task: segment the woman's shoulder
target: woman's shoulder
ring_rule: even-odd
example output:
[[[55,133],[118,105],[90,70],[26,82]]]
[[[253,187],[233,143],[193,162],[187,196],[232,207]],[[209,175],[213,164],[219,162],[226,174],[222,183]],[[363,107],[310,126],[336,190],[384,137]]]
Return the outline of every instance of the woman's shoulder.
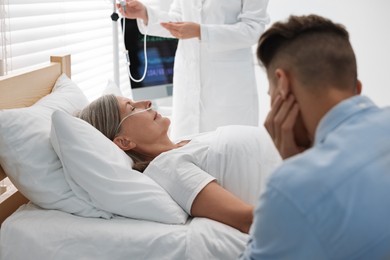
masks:
[[[208,132],[205,133],[188,136],[175,140],[176,143],[181,143],[180,147],[162,153],[158,156],[152,160],[150,164],[157,168],[171,169],[176,169],[188,163],[192,164],[197,165],[201,167],[205,164],[208,153],[210,148],[211,143],[215,138],[215,132]]]
[[[214,136],[216,131],[210,131],[208,132],[198,133],[189,135],[185,135],[180,137],[173,140],[174,143],[177,143],[188,140],[192,142],[194,140],[199,140],[211,138]]]

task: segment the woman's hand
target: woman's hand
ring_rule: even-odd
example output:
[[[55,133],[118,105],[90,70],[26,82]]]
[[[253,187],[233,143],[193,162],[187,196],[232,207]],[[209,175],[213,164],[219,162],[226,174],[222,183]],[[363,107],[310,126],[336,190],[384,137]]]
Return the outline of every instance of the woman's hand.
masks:
[[[170,22],[168,23],[161,23],[162,26],[166,29],[175,37],[179,39],[187,39],[194,38],[196,37],[200,39],[200,25],[196,23],[190,22]]]
[[[301,146],[297,144],[297,140],[296,135],[294,131],[297,131],[296,127],[299,113],[299,107],[295,100],[294,96],[290,94],[285,101],[280,96],[276,97],[276,98],[271,106],[271,110],[268,115],[264,124],[266,128],[274,142],[282,158],[285,159],[300,153],[308,148],[307,146]],[[305,129],[300,130],[306,133]]]
[[[142,19],[147,26],[148,20],[148,16],[146,7],[140,2],[136,0],[126,0],[126,10],[125,12],[120,4],[117,4],[117,7],[122,16],[123,16],[130,19],[134,19],[139,18],[137,19]]]

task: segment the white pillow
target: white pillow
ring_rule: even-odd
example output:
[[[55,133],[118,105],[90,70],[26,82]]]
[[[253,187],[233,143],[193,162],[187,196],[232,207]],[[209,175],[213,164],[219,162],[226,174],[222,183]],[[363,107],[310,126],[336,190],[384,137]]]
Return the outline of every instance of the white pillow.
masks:
[[[116,84],[116,83],[109,79],[106,86],[103,91],[102,94],[103,95],[112,94],[116,96],[123,96],[123,95],[120,89]]]
[[[57,110],[52,116],[51,142],[62,162],[66,178],[72,189],[79,198],[100,209],[123,216],[138,219],[148,220],[172,224],[184,224],[188,216],[176,202],[169,196],[167,192],[151,179],[142,173],[132,169],[132,160],[118,147],[90,124],[63,112]]]
[[[95,209],[88,204],[76,197],[65,180],[61,163],[50,143],[51,114],[56,110],[72,113],[84,107],[88,102],[86,98],[79,88],[64,74],[58,78],[52,93],[44,97],[32,106],[24,108],[0,110],[0,163],[13,183],[24,196],[40,207],[48,209],[56,209],[84,216],[104,217],[109,218],[111,214]]]

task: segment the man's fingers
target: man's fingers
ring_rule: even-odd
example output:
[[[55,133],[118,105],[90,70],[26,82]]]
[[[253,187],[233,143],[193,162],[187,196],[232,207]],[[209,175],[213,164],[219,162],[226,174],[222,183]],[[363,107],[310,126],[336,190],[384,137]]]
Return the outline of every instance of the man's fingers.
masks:
[[[277,96],[271,106],[271,109],[266,118],[264,125],[272,138],[274,138],[275,135],[274,130],[274,119],[282,103],[281,97],[279,96]]]
[[[300,152],[298,148],[296,143],[293,129],[297,119],[299,112],[299,107],[297,103],[294,103],[293,107],[292,107],[287,116],[286,119],[282,125],[281,130],[281,136],[282,140],[280,140],[280,141],[282,145],[281,152],[282,150],[281,156],[285,159],[290,157]]]
[[[283,137],[281,136],[282,134],[282,125],[284,124],[287,117],[294,103],[295,98],[294,97],[293,95],[289,95],[289,96],[286,101],[283,102],[274,118],[273,125],[274,123],[274,130],[275,138],[281,141]]]
[[[296,122],[297,117],[299,113],[299,107],[297,103],[294,103],[293,107],[292,107],[287,116],[281,127],[281,136],[283,136],[283,140],[284,139],[291,141],[294,141],[294,136],[293,129]]]

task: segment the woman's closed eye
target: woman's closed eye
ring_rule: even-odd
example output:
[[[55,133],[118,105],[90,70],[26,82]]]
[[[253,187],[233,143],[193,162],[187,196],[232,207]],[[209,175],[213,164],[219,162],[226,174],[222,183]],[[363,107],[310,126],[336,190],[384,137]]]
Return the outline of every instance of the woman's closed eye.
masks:
[[[130,106],[130,112],[133,112],[136,108],[136,107],[132,105],[130,101],[129,101],[125,104],[128,106]]]

